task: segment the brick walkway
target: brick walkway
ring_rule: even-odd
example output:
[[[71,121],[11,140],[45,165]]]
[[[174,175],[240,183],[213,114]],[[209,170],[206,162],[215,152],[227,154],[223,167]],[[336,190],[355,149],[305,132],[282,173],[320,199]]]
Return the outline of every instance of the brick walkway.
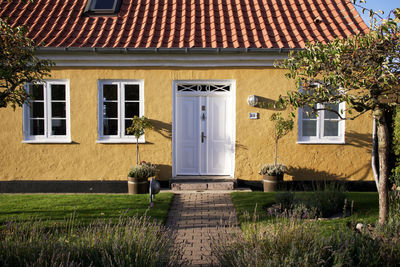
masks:
[[[175,194],[168,217],[166,225],[177,232],[176,244],[183,244],[184,249],[183,254],[183,258],[189,261],[189,266],[217,266],[211,252],[210,246],[212,238],[217,238],[237,230],[239,228],[225,227],[236,223],[236,216],[233,204],[229,193],[183,193],[179,194]]]

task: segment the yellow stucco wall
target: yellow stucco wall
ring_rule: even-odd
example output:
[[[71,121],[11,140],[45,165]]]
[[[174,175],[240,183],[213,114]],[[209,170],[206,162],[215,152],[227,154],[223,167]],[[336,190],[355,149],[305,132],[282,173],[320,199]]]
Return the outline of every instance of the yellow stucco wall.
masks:
[[[272,137],[272,125],[269,120],[270,115],[275,111],[248,106],[246,101],[248,96],[253,94],[267,98],[276,99],[288,89],[293,87],[293,83],[284,77],[285,70],[270,68],[169,69],[157,68],[57,68],[52,71],[52,79],[68,79],[70,83],[70,111],[72,144],[22,144],[22,109],[18,108],[14,111],[10,108],[0,110],[0,180],[125,180],[128,170],[135,162],[135,144],[97,144],[97,79],[144,79],[145,115],[155,121],[155,130],[146,134],[147,143],[140,145],[142,159],[159,165],[161,179],[170,179],[172,172],[172,80],[196,80],[231,79],[236,80],[236,144],[235,177],[248,180],[259,180],[258,170],[263,163],[273,163],[274,145]],[[346,121],[346,145],[297,145],[297,121],[293,132],[279,141],[279,161],[288,165],[291,169],[285,179],[308,180],[317,179],[373,180],[370,164],[370,155],[372,120],[371,115],[365,115],[354,121]],[[260,112],[260,120],[248,120],[248,112]]]

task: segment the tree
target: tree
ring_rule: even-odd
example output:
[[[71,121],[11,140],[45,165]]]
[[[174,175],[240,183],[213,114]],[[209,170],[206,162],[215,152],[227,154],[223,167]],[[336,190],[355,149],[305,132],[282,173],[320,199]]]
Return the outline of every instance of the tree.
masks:
[[[282,117],[281,113],[273,113],[270,118],[270,121],[274,122],[274,132],[275,146],[275,150],[274,165],[277,165],[277,161],[278,157],[277,152],[278,154],[278,143],[279,139],[280,139],[289,133],[293,128],[294,122],[292,118],[286,119],[282,118]]]
[[[28,96],[24,87],[25,84],[31,82],[39,82],[49,75],[50,71],[50,67],[54,65],[50,60],[41,60],[36,57],[34,53],[34,42],[25,36],[26,32],[26,28],[22,26],[14,27],[10,26],[5,20],[0,19],[0,107],[4,108],[9,104],[14,108],[17,106],[21,106],[27,100]]]
[[[336,39],[328,43],[308,43],[304,50],[290,53],[288,58],[278,65],[288,70],[287,78],[295,80],[298,91],[288,91],[286,95],[279,98],[279,104],[289,105],[295,108],[308,107],[312,109],[315,114],[320,110],[329,110],[338,114],[341,119],[352,120],[367,112],[372,112],[377,125],[379,174],[378,178],[379,206],[379,224],[385,224],[388,211],[388,141],[390,136],[386,119],[389,113],[398,103],[400,92],[400,30],[399,25],[400,7],[391,12],[387,19],[378,21],[375,13],[371,10],[371,30],[366,34],[361,34],[342,39]],[[328,104],[323,108],[317,109],[317,103],[339,103],[346,102],[346,110],[335,111],[330,109]]]
[[[149,120],[145,117],[144,116],[140,117],[134,116],[132,120],[132,122],[131,126],[126,129],[127,133],[130,134],[134,135],[136,137],[137,159],[136,163],[138,166],[139,162],[139,145],[138,141],[141,136],[145,134],[146,129],[150,129],[149,130],[153,129],[153,127]]]

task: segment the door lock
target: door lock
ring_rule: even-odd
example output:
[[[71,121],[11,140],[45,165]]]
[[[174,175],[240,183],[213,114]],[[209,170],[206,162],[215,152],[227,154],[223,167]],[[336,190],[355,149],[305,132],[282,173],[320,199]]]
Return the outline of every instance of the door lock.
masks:
[[[201,135],[201,142],[204,143],[204,138],[206,138],[206,135],[205,137],[204,132],[202,132]]]

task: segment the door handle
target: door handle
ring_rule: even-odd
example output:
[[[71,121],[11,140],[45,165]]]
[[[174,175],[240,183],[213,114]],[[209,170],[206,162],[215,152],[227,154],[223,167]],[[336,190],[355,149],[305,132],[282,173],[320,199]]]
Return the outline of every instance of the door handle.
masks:
[[[206,138],[206,135],[205,137],[204,132],[202,132],[201,135],[201,142],[204,143],[204,138]]]

